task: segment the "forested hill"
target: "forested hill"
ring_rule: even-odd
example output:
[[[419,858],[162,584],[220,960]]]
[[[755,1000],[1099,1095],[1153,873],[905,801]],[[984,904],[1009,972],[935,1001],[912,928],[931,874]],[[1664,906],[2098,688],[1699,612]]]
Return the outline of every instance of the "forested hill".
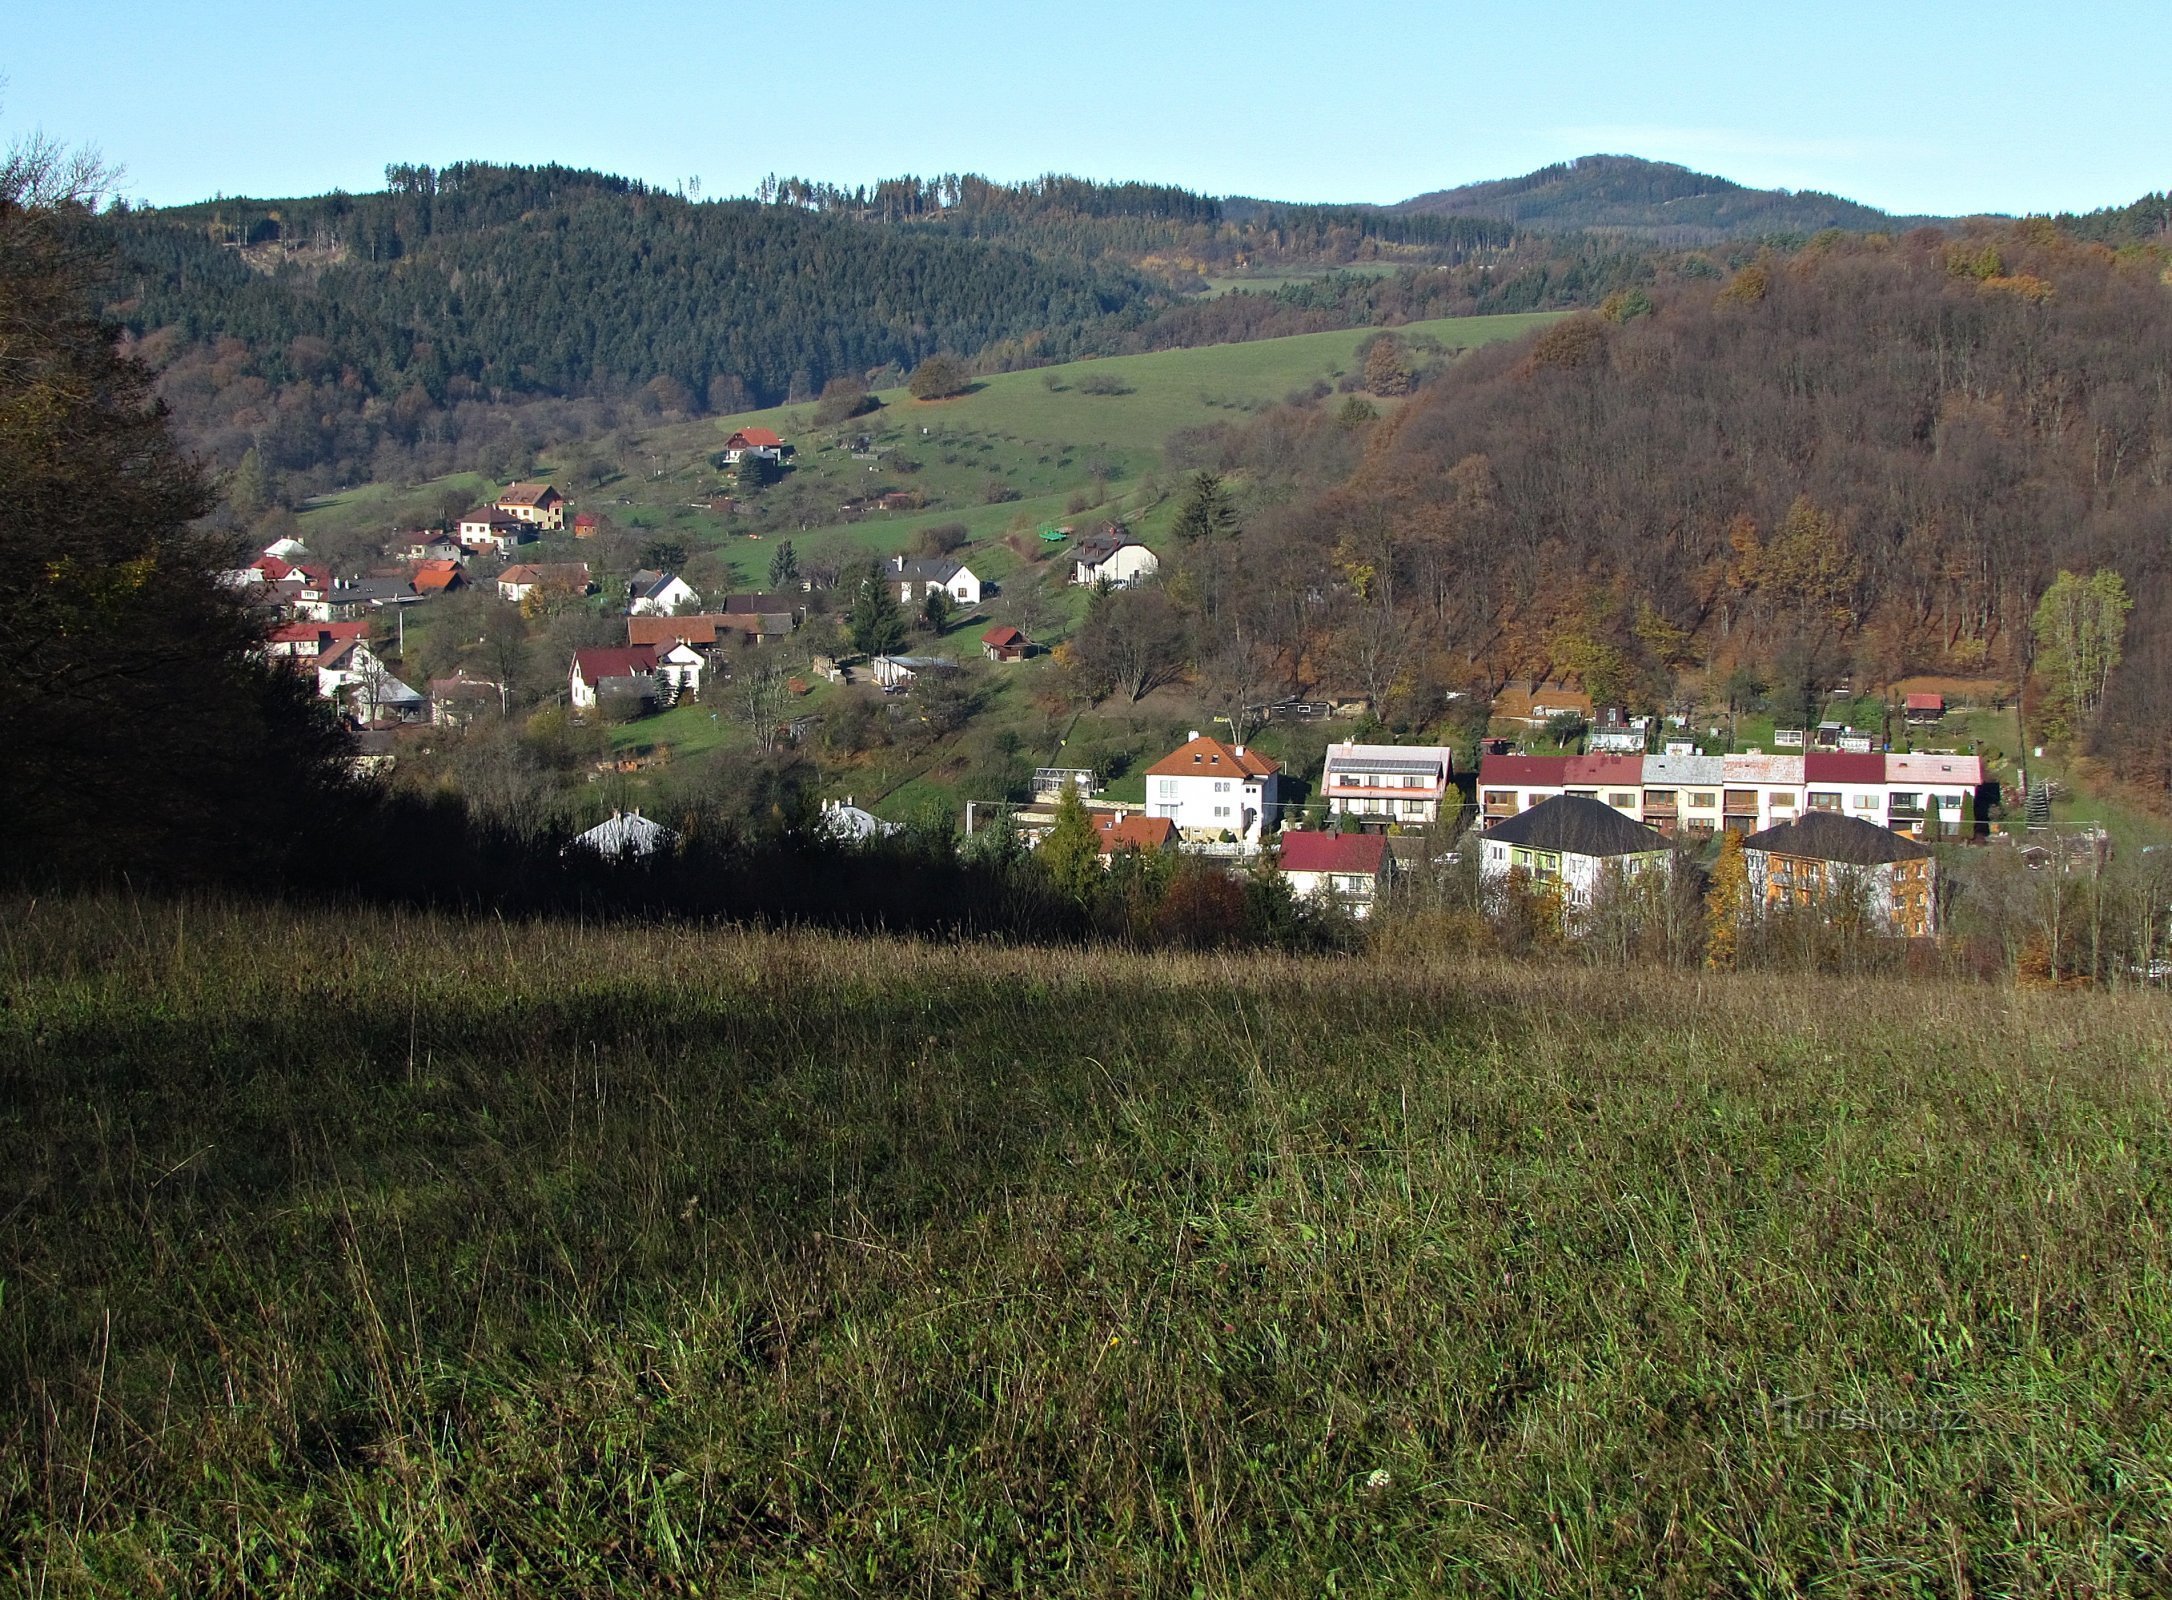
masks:
[[[407,396],[411,412],[474,395],[617,393],[655,382],[674,400],[769,403],[818,389],[829,376],[915,362],[938,349],[969,353],[993,340],[1102,317],[1151,295],[1143,279],[940,235],[865,227],[800,208],[741,202],[699,204],[628,181],[586,172],[462,165],[442,171],[393,168],[387,192],[271,202],[230,200],[112,218],[125,263],[114,310],[131,331],[189,342],[236,338],[271,386],[328,375],[390,400]]]
[[[1873,207],[1815,191],[1759,190],[1673,164],[1615,155],[1593,155],[1545,167],[1520,177],[1476,183],[1419,195],[1386,209],[1396,214],[1500,219],[1531,228],[1566,231],[1592,227],[1681,244],[1748,235],[1807,234],[1831,228],[1862,232],[1905,229],[1938,219],[1894,217]]]

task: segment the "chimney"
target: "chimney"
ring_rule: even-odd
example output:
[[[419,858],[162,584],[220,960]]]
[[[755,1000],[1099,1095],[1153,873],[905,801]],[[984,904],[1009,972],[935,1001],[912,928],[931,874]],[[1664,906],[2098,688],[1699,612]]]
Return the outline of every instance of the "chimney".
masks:
[[[1241,744],[1234,746],[1234,751],[1235,755],[1241,758],[1245,753],[1245,746]]]
[[[1188,742],[1195,741],[1201,738],[1200,730],[1193,729],[1188,732]]]

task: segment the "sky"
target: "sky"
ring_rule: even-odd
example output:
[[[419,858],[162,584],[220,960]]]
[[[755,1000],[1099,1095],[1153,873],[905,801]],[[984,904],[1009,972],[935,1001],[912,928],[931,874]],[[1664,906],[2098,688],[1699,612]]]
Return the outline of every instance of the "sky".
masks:
[[[1295,200],[1385,202],[1600,151],[1675,161],[1759,187],[1816,188],[1908,215],[2086,210],[2172,187],[2172,149],[2159,78],[2172,35],[2172,0],[1949,4],[1942,0],[1618,4],[1256,0],[1248,5],[1104,0],[1093,6],[942,0],[932,6],[796,0],[766,7],[544,0],[376,0],[367,6],[291,0],[7,0],[0,7],[0,142],[38,132],[71,145],[93,145],[125,170],[123,193],[149,203],[377,189],[388,162],[555,161],[723,195],[744,194],[769,172],[853,184],[906,173],[977,172],[1010,181],[1049,172],[1177,183],[1197,191]]]

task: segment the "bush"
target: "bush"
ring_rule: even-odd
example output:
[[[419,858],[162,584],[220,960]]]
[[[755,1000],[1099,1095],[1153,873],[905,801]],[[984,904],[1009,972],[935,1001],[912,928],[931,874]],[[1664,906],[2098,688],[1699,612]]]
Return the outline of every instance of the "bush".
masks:
[[[914,548],[921,556],[936,557],[946,555],[962,547],[968,542],[969,531],[963,522],[947,522],[928,526],[919,530],[915,537]]]
[[[915,369],[907,383],[908,392],[916,399],[924,401],[951,397],[965,392],[971,385],[964,366],[952,357],[938,354],[928,358]]]

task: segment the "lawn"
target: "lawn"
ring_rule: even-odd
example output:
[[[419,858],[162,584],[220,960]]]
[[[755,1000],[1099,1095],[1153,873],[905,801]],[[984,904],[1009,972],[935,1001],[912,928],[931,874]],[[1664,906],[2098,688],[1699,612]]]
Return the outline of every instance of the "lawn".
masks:
[[[1843,999],[1804,979],[1467,964],[1407,946],[1376,960],[1159,956],[779,934],[53,898],[0,905],[7,1005],[0,1009],[0,1590],[35,1595],[460,1593],[494,1595],[2143,1594],[2172,1577],[2171,1018],[2158,998],[1855,980]]]

